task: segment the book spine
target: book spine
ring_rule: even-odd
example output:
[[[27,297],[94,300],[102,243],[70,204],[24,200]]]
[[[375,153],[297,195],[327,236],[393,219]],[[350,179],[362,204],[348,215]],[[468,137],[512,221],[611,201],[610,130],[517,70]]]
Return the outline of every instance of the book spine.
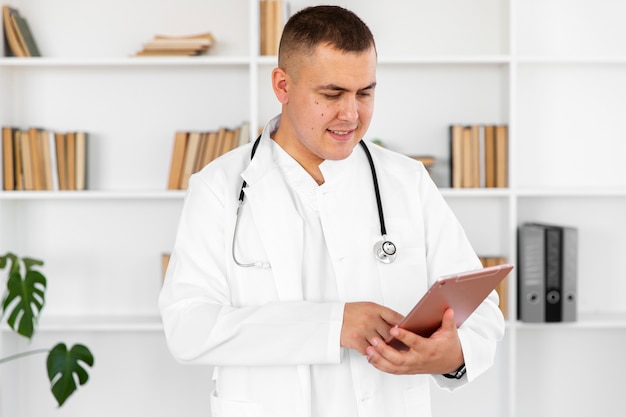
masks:
[[[14,140],[16,129],[6,125],[2,130],[2,148],[3,186],[4,190],[15,190],[14,159]]]
[[[458,125],[451,125],[449,128],[450,154],[450,171],[451,175],[450,186],[453,188],[458,188],[462,187],[462,126]]]

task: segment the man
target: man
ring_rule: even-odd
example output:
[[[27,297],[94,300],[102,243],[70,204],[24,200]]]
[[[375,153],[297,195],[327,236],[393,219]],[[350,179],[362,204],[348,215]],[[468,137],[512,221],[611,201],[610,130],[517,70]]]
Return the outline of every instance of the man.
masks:
[[[175,245],[159,302],[170,351],[181,362],[215,365],[215,391],[211,398],[212,416],[430,416],[429,374],[442,386],[451,389],[471,381],[492,365],[497,341],[502,337],[504,325],[494,292],[457,331],[452,310],[445,312],[441,328],[428,339],[394,327],[436,279],[445,274],[479,268],[480,263],[459,224],[420,163],[369,143],[364,150],[359,144],[372,118],[376,85],[376,50],[372,33],[356,15],[338,6],[317,6],[298,11],[286,24],[279,49],[279,66],[272,73],[272,87],[282,107],[281,114],[268,123],[258,143],[240,148],[213,162],[191,178]],[[397,250],[395,262],[381,263],[372,250],[381,239],[381,217]],[[400,352],[383,343],[391,334],[411,348]],[[379,216],[375,189],[379,190],[385,216]],[[239,189],[244,189],[244,203],[238,208]],[[373,156],[370,167],[366,150]]]

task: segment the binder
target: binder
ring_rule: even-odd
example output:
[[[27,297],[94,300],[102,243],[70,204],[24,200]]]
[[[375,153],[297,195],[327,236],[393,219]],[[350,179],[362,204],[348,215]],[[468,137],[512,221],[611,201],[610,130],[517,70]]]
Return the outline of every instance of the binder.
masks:
[[[525,224],[519,227],[518,236],[518,301],[517,305],[518,309],[518,319],[525,322],[543,322],[545,318],[545,271],[544,228],[538,225],[532,224]]]
[[[561,253],[562,243],[561,239],[562,235],[562,229],[554,226],[545,226],[544,230],[545,248],[545,322],[558,322],[562,321],[562,272],[561,268],[562,264]]]
[[[565,226],[531,223],[526,223],[519,227],[518,236],[518,317],[521,321],[530,322],[554,322],[575,321],[577,317],[577,264],[578,236],[577,229]]]
[[[577,297],[578,245],[578,229],[570,227],[564,227],[562,239],[563,247],[562,251],[563,255],[562,259],[563,265],[562,264],[563,280],[562,321],[567,322],[572,322],[577,320]]]

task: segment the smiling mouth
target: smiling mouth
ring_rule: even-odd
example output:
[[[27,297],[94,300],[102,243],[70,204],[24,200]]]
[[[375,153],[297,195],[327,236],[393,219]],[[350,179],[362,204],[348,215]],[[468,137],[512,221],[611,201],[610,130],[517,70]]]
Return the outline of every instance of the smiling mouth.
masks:
[[[346,136],[352,134],[354,131],[354,129],[348,130],[336,130],[328,129],[329,132],[335,135],[340,136]]]

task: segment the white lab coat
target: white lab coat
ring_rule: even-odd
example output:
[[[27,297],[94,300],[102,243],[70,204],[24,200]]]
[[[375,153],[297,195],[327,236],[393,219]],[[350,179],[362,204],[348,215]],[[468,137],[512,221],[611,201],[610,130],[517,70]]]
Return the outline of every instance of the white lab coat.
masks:
[[[215,161],[191,178],[175,243],[159,302],[168,344],[173,356],[183,363],[215,365],[215,389],[211,399],[213,417],[234,416],[310,417],[310,364],[332,364],[340,361],[339,335],[342,323],[343,301],[374,301],[406,314],[434,280],[445,274],[481,267],[479,262],[461,227],[421,164],[408,158],[368,143],[376,168],[389,240],[396,244],[398,253],[395,263],[381,264],[373,255],[374,244],[381,239],[378,215],[369,165],[359,145],[352,152],[348,173],[327,194],[328,205],[319,209],[337,282],[341,303],[314,303],[303,300],[301,273],[302,247],[302,223],[274,158],[268,132],[279,122],[275,119],[264,133],[254,158],[250,161],[251,145],[243,146]],[[423,375],[397,376],[378,371],[357,352],[350,350],[350,360],[356,401],[360,416],[430,416],[429,378]],[[434,376],[439,385],[452,389],[474,379],[492,365],[497,341],[503,336],[504,324],[495,291],[458,330],[468,371],[460,381]],[[271,264],[271,268],[244,268],[234,265],[231,250],[241,178],[248,182],[236,240],[237,259],[243,262],[258,261]]]

